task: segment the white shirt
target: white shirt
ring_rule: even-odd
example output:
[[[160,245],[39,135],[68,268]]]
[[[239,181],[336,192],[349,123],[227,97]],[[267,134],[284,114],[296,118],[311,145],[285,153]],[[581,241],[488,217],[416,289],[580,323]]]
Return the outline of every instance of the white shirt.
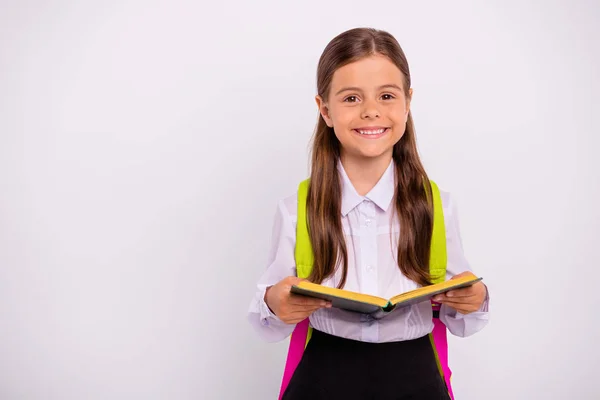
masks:
[[[343,168],[342,164],[338,163],[342,192],[341,215],[348,253],[348,273],[344,289],[389,298],[401,293],[418,288],[418,284],[404,276],[396,263],[397,243],[400,230],[398,219],[390,224],[394,205],[392,201],[394,193],[394,166],[392,161],[380,180],[366,196],[361,196],[357,193]],[[248,320],[263,339],[270,342],[283,340],[291,334],[296,325],[284,323],[270,311],[264,300],[266,288],[289,276],[297,276],[294,256],[297,213],[297,193],[279,201],[273,225],[273,234],[267,269],[259,279],[256,292],[248,311]],[[371,342],[385,342],[407,340],[421,337],[431,332],[433,328],[431,303],[427,301],[415,305],[395,310],[381,319],[375,319],[361,314],[333,308],[316,310],[310,317],[310,325],[320,331],[350,339]],[[464,271],[472,271],[463,253],[456,208],[449,193],[440,190],[445,222],[447,246],[447,279]],[[471,335],[484,327],[488,320],[488,301],[487,297],[479,311],[464,315],[445,305],[441,307],[440,318],[452,334],[463,337]],[[341,267],[334,275],[322,282],[325,286],[336,287],[341,278]]]

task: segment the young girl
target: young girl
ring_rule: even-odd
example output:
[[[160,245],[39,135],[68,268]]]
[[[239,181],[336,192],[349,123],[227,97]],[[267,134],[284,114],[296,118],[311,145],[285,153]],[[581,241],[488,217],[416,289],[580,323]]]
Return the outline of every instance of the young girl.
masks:
[[[352,29],[334,38],[325,49],[318,64],[316,102],[320,113],[312,150],[312,165],[306,205],[306,219],[315,260],[308,280],[325,285],[387,298],[431,283],[429,266],[433,224],[432,186],[417,153],[414,125],[410,111],[412,92],[408,63],[398,42],[387,32],[371,29]],[[313,331],[303,355],[283,395],[285,400],[328,399],[449,399],[449,390],[439,372],[434,351],[428,335],[433,329],[431,302],[425,302],[398,309],[379,319],[331,307],[327,302],[289,293],[291,286],[299,281],[295,256],[298,198],[296,194],[279,201],[274,223],[272,246],[267,269],[259,281],[257,291],[249,310],[249,321],[266,341],[280,341],[289,336],[297,324],[308,318]],[[471,287],[448,292],[435,298],[440,304],[439,318],[452,334],[463,337],[474,334],[485,326],[488,318],[486,285],[479,282]],[[446,279],[473,273],[463,254],[455,205],[449,193],[441,192],[446,242]]]

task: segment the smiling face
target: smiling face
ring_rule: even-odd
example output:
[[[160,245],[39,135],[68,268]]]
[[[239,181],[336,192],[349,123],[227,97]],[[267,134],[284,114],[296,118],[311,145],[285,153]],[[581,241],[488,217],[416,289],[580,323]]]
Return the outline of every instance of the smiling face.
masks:
[[[407,91],[403,74],[387,57],[380,55],[372,55],[346,65],[336,70],[333,75],[330,88],[326,100],[317,95],[316,100],[323,118],[329,127],[333,128],[336,136],[341,144],[341,159],[358,161],[382,159],[391,160],[394,145],[401,139],[405,131],[412,93],[412,89]]]

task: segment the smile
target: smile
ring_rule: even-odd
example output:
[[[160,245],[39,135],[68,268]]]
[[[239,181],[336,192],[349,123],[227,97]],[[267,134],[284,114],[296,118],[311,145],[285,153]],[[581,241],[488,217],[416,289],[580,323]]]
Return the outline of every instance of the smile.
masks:
[[[367,128],[362,128],[354,129],[355,132],[364,137],[367,138],[373,139],[378,138],[384,135],[389,129],[390,128],[378,127],[371,127]]]

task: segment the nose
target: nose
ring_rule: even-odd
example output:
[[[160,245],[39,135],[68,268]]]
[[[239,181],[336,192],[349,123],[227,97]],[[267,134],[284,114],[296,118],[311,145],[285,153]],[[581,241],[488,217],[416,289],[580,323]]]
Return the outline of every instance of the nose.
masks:
[[[361,112],[361,118],[366,119],[378,118],[380,115],[376,102],[370,101],[365,101],[364,100],[363,105]]]

